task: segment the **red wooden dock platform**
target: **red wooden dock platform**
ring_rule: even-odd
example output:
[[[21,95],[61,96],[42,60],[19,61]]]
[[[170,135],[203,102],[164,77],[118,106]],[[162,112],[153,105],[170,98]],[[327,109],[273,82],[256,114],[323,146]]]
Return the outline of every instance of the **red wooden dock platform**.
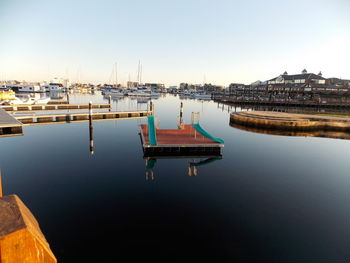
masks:
[[[191,125],[182,125],[181,129],[156,129],[157,145],[151,145],[148,134],[148,124],[141,124],[141,137],[145,156],[162,155],[192,155],[200,153],[202,155],[220,155],[221,149],[223,146],[223,144],[217,142],[205,136],[200,133]]]

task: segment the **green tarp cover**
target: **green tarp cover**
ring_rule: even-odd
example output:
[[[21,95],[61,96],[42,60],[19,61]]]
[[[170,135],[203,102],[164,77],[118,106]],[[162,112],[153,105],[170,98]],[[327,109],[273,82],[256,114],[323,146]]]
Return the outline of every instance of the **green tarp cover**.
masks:
[[[193,126],[196,130],[197,131],[203,135],[204,136],[212,140],[221,144],[224,144],[224,141],[222,139],[214,137],[207,132],[197,123],[198,124],[193,124]]]
[[[154,116],[148,116],[148,136],[150,144],[150,145],[154,146],[157,145],[156,131],[155,129]]]

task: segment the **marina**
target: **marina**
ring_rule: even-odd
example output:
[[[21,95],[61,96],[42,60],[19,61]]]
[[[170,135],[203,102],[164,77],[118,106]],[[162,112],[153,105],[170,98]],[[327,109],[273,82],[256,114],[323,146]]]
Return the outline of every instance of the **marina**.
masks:
[[[152,101],[152,115],[150,104],[139,104],[136,100],[127,97],[111,101],[111,108],[93,109],[90,122],[89,109],[46,111],[3,112],[15,118],[33,118],[55,115],[64,119],[59,125],[46,125],[44,118],[42,123],[29,123],[22,126],[24,136],[9,138],[1,138],[0,163],[3,174],[4,196],[16,193],[32,212],[40,225],[41,230],[58,262],[76,262],[99,256],[101,251],[112,250],[124,255],[129,255],[131,245],[146,252],[155,244],[163,251],[183,239],[181,248],[185,250],[194,244],[205,244],[209,247],[214,246],[213,241],[234,242],[239,238],[240,250],[250,251],[244,244],[251,239],[244,235],[251,228],[251,223],[242,223],[254,220],[257,210],[263,222],[267,220],[283,230],[278,240],[282,245],[297,238],[311,242],[295,249],[300,250],[306,248],[323,257],[334,257],[336,251],[331,249],[320,252],[317,248],[328,238],[321,233],[317,240],[295,224],[289,224],[290,214],[304,214],[295,220],[312,231],[327,223],[329,218],[336,220],[335,216],[320,217],[311,207],[320,206],[325,211],[340,218],[350,219],[350,215],[344,206],[336,207],[337,200],[328,199],[328,195],[348,197],[348,181],[346,176],[349,168],[346,158],[350,140],[343,140],[289,135],[285,136],[253,132],[229,125],[234,110],[225,104],[225,111],[214,102],[191,99],[182,100],[177,96],[167,95]],[[98,92],[94,94],[71,94],[70,99],[71,105],[87,105],[90,100],[94,104],[109,105],[108,99]],[[145,148],[152,148],[148,130],[148,117],[152,117],[158,146],[168,143],[176,145],[175,149],[149,152]],[[200,145],[213,142],[194,128],[197,123],[207,132],[224,140],[225,148],[216,141],[214,152],[200,151]],[[142,117],[103,119],[93,119],[93,114],[109,115],[109,110],[112,115],[121,112],[148,113]],[[259,226],[259,232],[269,237],[264,240],[264,249],[268,251],[275,240],[268,236],[271,230],[262,222]],[[118,237],[114,244],[92,243],[86,237],[86,228],[91,239],[100,240],[107,234]],[[336,230],[334,242],[338,251],[346,251],[345,242]],[[176,152],[182,145],[188,146],[194,142],[198,144],[193,152]],[[314,185],[327,185],[327,196]],[[340,189],[330,184],[336,179],[345,186]],[[337,165],[329,159],[328,155],[338,155]],[[83,120],[73,120],[74,114],[84,114]],[[212,214],[210,222],[202,221],[208,214]],[[84,218],[77,226],[73,218]],[[71,121],[66,123],[66,115],[71,113]],[[227,221],[235,221],[239,231]],[[310,165],[311,160],[320,160],[316,165]],[[166,240],[168,245],[162,245],[158,240]],[[326,157],[321,150],[329,149]],[[305,195],[319,198],[300,198]],[[94,251],[88,255],[83,252],[87,250]],[[105,260],[111,255],[106,252]],[[337,173],[327,172],[336,169]],[[143,130],[145,139],[141,140]],[[211,236],[206,238],[201,233]],[[238,106],[236,112],[242,111]]]
[[[350,140],[350,22],[349,18],[350,0],[329,1],[304,0],[270,1],[82,1],[6,1],[0,1],[0,182],[0,263],[99,263],[128,262],[291,263],[350,263],[350,164],[349,160]]]

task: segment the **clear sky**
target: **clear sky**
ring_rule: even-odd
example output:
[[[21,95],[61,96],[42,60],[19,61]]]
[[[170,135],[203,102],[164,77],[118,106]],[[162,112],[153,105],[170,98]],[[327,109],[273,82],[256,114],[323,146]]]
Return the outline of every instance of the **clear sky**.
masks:
[[[350,0],[344,0],[254,0],[123,0],[0,0],[0,79],[10,79],[38,81],[51,79],[55,77],[68,77],[72,81],[78,80],[97,83],[110,81],[114,62],[118,63],[118,80],[125,83],[130,76],[131,80],[136,80],[138,61],[143,65],[143,81],[164,83],[168,85],[177,85],[181,82],[200,83],[205,82],[226,85],[232,82],[250,83],[257,80],[264,80],[275,77],[287,70],[289,74],[298,73],[305,68],[310,72],[318,73],[321,69],[325,77],[338,77],[350,79]]]

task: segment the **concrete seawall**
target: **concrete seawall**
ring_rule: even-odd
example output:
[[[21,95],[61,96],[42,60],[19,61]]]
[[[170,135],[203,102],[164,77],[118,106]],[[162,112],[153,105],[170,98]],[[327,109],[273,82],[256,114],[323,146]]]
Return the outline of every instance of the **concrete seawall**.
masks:
[[[272,129],[292,131],[335,131],[350,132],[350,118],[326,116],[315,115],[297,114],[277,112],[253,111],[248,111],[246,112],[232,113],[230,117],[230,122],[236,124],[243,126],[259,128],[266,129]]]

